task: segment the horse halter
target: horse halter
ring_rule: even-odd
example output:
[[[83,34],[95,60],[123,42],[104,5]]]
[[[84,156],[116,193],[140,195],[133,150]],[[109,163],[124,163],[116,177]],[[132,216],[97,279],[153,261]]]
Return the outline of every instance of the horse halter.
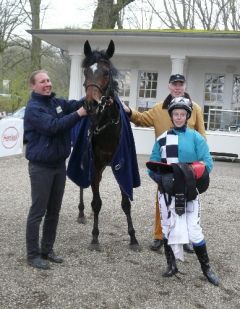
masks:
[[[119,112],[116,118],[111,118],[110,116],[106,122],[101,122],[109,111],[108,107],[109,108],[114,105],[114,100],[109,96],[102,96],[100,100],[98,102],[96,101],[90,103],[92,104],[87,104],[90,102],[84,101],[83,106],[87,111],[92,123],[89,136],[89,140],[91,140],[92,136],[96,136],[104,130],[110,125],[118,125],[120,120],[120,117]]]
[[[113,104],[113,100],[111,96],[108,95],[108,85],[103,89],[101,86],[95,83],[91,82],[90,83],[86,85],[86,80],[83,85],[85,88],[86,94],[89,87],[94,87],[98,90],[101,95],[100,99],[98,100],[93,98],[92,100],[85,100],[83,105],[89,115],[100,113],[107,107],[105,106],[109,106]],[[107,95],[102,95],[105,93]]]
[[[84,100],[83,105],[83,106],[87,112],[88,115],[92,115],[102,113],[108,105],[109,106],[113,104],[113,99],[109,96],[101,96],[101,97],[98,101],[96,100],[90,101]],[[92,86],[96,87],[97,86],[91,84],[86,87],[87,90],[87,87]],[[100,88],[97,87],[101,93],[103,93]]]
[[[104,92],[104,91],[100,86],[95,83],[90,83],[86,86],[84,82],[83,86],[85,87],[85,90],[86,92],[89,87],[96,87],[101,93],[102,95]]]
[[[113,103],[113,99],[110,97],[102,96],[100,100],[99,101],[95,101],[89,102],[85,100],[83,103],[83,107],[85,108],[89,116],[97,115],[101,114],[106,108],[107,106],[111,106]]]

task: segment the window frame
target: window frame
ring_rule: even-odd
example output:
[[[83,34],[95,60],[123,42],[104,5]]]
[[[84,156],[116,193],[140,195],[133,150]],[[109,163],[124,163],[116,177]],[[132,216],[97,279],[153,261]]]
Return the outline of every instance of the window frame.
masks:
[[[136,103],[136,107],[138,111],[142,112],[151,108],[155,105],[157,101],[157,97],[158,81],[159,75],[158,71],[152,70],[139,70],[138,73],[137,97]],[[140,78],[143,76],[145,78]],[[142,85],[143,87],[140,86]]]

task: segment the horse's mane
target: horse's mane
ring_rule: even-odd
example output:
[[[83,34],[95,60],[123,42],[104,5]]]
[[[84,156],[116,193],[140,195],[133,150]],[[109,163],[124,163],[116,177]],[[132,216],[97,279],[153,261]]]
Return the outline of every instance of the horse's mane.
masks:
[[[85,57],[82,62],[82,68],[85,69],[89,67],[95,63],[98,63],[103,62],[108,64],[109,66],[109,72],[111,77],[111,81],[109,84],[108,90],[109,90],[111,94],[117,94],[119,90],[118,83],[117,79],[119,75],[119,72],[110,60],[108,56],[104,50],[99,50],[95,49],[97,50],[93,50],[91,54]]]

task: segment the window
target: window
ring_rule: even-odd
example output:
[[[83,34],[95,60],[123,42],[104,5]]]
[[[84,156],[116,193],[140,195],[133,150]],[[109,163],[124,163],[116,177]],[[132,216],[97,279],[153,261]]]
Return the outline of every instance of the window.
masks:
[[[208,130],[213,130],[220,129],[221,125],[221,111],[222,107],[220,107],[205,105],[204,108],[204,121],[205,129]],[[212,113],[209,113],[210,108],[215,110],[210,112]]]
[[[204,94],[205,104],[208,105],[222,105],[223,103],[224,83],[224,79],[225,79],[224,75],[214,74],[206,74],[205,79],[205,96]]]
[[[154,72],[145,72],[141,71],[139,72],[138,83],[138,90],[137,107],[138,111],[143,111],[147,110],[153,106],[156,102],[157,91],[157,87],[158,73]]]
[[[232,99],[232,109],[236,109],[234,110],[240,109],[240,75],[234,75],[233,78],[233,82]]]
[[[220,119],[219,112],[215,111],[214,115],[211,114],[209,119],[209,109],[222,109],[223,104],[224,84],[225,80],[225,76],[222,74],[213,74],[209,73],[205,75],[205,79],[204,100],[204,120],[205,128],[213,130],[221,128],[220,127]]]
[[[231,131],[240,132],[240,111],[226,110],[225,110],[220,107],[216,108],[215,106],[212,110],[211,106],[208,110],[207,125],[206,129],[210,130]],[[206,112],[205,108],[203,112]]]
[[[130,92],[131,76],[131,72],[127,70],[121,70],[119,73],[118,83],[119,87],[119,97],[123,100],[125,104],[129,105]]]

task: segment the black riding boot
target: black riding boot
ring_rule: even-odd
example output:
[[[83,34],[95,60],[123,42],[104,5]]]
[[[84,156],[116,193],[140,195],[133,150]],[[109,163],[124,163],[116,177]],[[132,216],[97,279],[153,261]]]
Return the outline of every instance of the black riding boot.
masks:
[[[200,263],[203,273],[211,284],[218,286],[219,284],[219,279],[216,274],[212,271],[209,264],[209,260],[207,252],[206,246],[205,244],[200,246],[195,246],[193,247],[196,254]]]
[[[178,271],[176,264],[176,262],[174,254],[171,247],[168,244],[168,240],[166,239],[164,239],[164,251],[166,258],[167,262],[167,266],[168,265],[166,270],[163,274],[163,277],[170,277],[177,273]]]

